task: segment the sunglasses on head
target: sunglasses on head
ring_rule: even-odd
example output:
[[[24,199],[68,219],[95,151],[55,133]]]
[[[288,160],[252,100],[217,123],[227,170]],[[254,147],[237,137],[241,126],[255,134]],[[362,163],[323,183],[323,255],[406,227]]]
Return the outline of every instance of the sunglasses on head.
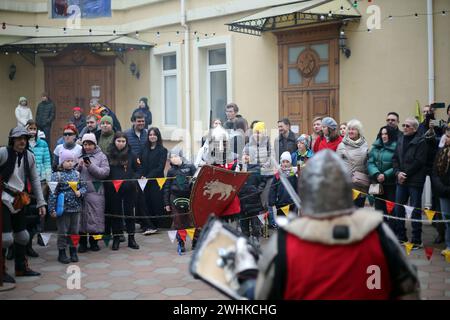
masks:
[[[72,132],[64,132],[63,135],[66,136],[73,136],[76,134]]]

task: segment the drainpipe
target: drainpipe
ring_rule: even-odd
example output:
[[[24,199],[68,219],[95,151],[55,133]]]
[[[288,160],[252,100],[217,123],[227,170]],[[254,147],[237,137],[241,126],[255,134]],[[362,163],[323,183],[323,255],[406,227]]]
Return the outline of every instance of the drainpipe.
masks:
[[[430,104],[435,102],[435,84],[434,63],[434,40],[433,19],[434,21],[433,14],[433,0],[427,0],[427,8],[428,42],[428,99]]]
[[[189,53],[190,45],[190,40],[189,27],[186,22],[187,18],[186,11],[186,7],[185,0],[180,0],[181,14],[181,25],[184,29],[185,38],[184,43],[184,59],[185,73],[184,71],[185,79],[185,116],[186,144],[186,158],[191,160],[191,144],[192,138],[190,132],[191,125],[190,124],[191,120],[190,111],[190,65],[190,57]]]

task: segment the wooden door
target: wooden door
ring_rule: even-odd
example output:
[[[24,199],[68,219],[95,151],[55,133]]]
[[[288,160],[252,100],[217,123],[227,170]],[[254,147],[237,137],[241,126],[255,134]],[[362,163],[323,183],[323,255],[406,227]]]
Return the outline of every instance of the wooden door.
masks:
[[[61,136],[63,127],[67,124],[72,115],[72,107],[77,106],[82,108],[84,114],[86,115],[90,112],[89,103],[92,98],[98,98],[100,102],[115,110],[115,81],[114,74],[115,56],[103,56],[96,54],[85,48],[71,47],[54,57],[43,57],[45,72],[45,89],[56,105],[56,118],[52,126],[51,141],[51,149],[55,147],[56,140]]]
[[[279,49],[279,116],[290,118],[291,124],[300,126],[299,133],[312,133],[312,119],[318,116],[330,116],[339,121],[338,95],[339,85],[339,61],[338,38],[338,27],[333,25],[312,28],[288,31],[277,33]]]

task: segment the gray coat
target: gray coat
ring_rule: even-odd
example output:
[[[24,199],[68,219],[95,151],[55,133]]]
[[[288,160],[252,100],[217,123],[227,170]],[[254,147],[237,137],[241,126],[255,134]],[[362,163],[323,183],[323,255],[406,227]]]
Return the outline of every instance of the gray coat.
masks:
[[[80,217],[80,227],[79,231],[83,233],[104,233],[105,224],[104,226],[105,218],[104,216],[105,212],[105,204],[104,189],[103,184],[99,181],[108,178],[110,170],[109,164],[107,158],[103,152],[102,153],[98,146],[93,153],[85,156],[89,156],[91,163],[88,169],[85,165],[77,167],[80,172],[80,180],[86,182],[87,186],[87,191],[84,195],[83,208]],[[96,190],[93,181],[97,184],[100,184],[97,192]]]

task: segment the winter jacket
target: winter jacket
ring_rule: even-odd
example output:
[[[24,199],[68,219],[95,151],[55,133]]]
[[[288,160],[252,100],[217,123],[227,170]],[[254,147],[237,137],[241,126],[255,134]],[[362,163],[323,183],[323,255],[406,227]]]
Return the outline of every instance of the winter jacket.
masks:
[[[370,153],[369,151],[368,169],[368,173],[372,180],[378,183],[377,180],[378,175],[383,174],[385,177],[384,185],[392,185],[396,183],[395,180],[393,165],[393,158],[397,144],[397,142],[395,141],[388,144],[384,144],[381,139],[377,139],[373,144]]]
[[[141,156],[139,157],[141,165],[140,170],[140,176],[143,176],[147,178],[157,178],[164,177],[164,170],[166,163],[168,150],[164,147],[158,144],[153,151],[147,143],[144,148]]]
[[[190,198],[190,194],[192,186],[190,182],[196,171],[195,165],[184,162],[179,166],[171,164],[171,168],[168,170],[167,177],[168,178],[164,186],[164,206],[171,206],[170,198],[171,194],[177,198],[181,197],[184,198]]]
[[[293,201],[288,192],[284,186],[278,174],[276,174],[273,179],[269,195],[269,206],[283,207],[284,206],[293,204]],[[295,191],[297,191],[298,180],[295,172],[295,168],[293,167],[288,174],[287,178],[291,184]]]
[[[269,137],[265,136],[262,136],[261,140],[258,142],[255,135],[252,135],[249,140],[249,143],[246,144],[245,149],[248,149],[249,154],[250,158],[250,164],[258,164],[265,167],[269,167],[271,162],[271,149]]]
[[[114,139],[114,131],[113,131],[106,135],[101,132],[102,131],[97,131],[95,135],[96,135],[97,143],[101,150],[107,157],[109,156],[108,154],[110,145],[113,143]]]
[[[51,127],[51,125],[55,118],[55,106],[53,102],[51,101],[47,101],[45,102],[43,101],[38,104],[36,115],[36,123],[38,127],[38,128],[42,128]]]
[[[406,173],[407,177],[403,185],[415,187],[423,187],[425,181],[426,175],[427,149],[427,145],[423,136],[419,136],[417,132],[407,146],[404,146],[405,136],[400,137],[397,144],[396,150],[394,154],[393,161],[394,174],[397,178],[398,173],[402,172]]]
[[[326,137],[318,137],[316,140],[314,147],[314,150],[315,154],[317,149],[317,153],[318,152],[325,149],[329,149],[335,151],[336,151],[339,145],[342,141],[342,137],[340,136],[338,136],[335,140],[331,141],[327,141]]]
[[[443,198],[450,198],[450,165],[449,167],[443,176],[439,176],[437,170],[437,165],[436,161],[435,161],[431,178],[432,183],[434,192],[440,197]],[[441,153],[450,151],[450,148],[447,147],[440,150],[437,157],[438,158]]]
[[[93,130],[91,131],[86,125],[81,131],[79,134],[79,140],[81,141],[82,138],[84,134],[88,133],[92,133],[96,135],[98,134],[96,133],[100,131],[100,128],[99,130],[98,126]]]
[[[53,167],[55,170],[56,172],[56,168],[59,164],[59,156],[63,150],[64,149],[72,151],[74,154],[76,160],[77,158],[77,160],[81,157],[82,151],[82,147],[79,145],[75,143],[72,148],[73,149],[67,149],[64,143],[56,146],[53,153],[54,155],[53,163]]]
[[[146,107],[142,108],[139,107],[134,110],[131,117],[131,121],[133,121],[134,115],[138,112],[142,112],[145,116],[145,128],[148,128],[152,123],[152,114],[147,105]]]
[[[356,172],[367,173],[368,147],[367,143],[364,138],[361,137],[358,143],[348,138],[344,138],[342,142],[339,145],[336,151],[338,155],[342,158],[344,162],[349,174]]]
[[[78,191],[83,195],[87,192],[86,183],[80,181],[79,176],[81,175],[74,169],[69,170],[65,170],[53,172],[51,176],[51,182],[58,182],[56,187],[55,192],[50,193],[48,203],[48,212],[51,213],[56,211],[57,199],[60,193],[64,193],[64,212],[81,212],[82,204],[81,197],[76,197],[75,193],[72,188],[67,182],[78,182]]]
[[[268,179],[267,176],[262,176],[260,170],[260,166],[256,164],[248,164],[246,170],[250,174],[247,179],[245,183],[241,188],[239,192],[239,197],[241,200],[241,213],[246,216],[257,215],[261,213],[264,209],[261,199],[261,195],[266,185]],[[243,168],[245,165],[240,164],[239,167],[241,171],[245,171]]]
[[[24,106],[18,105],[15,110],[15,114],[17,121],[17,126],[25,127],[26,124],[28,120],[33,119],[32,113],[31,109],[27,106]]]
[[[51,168],[52,167],[50,153],[48,146],[46,141],[41,139],[37,138],[36,143],[32,148],[30,145],[30,150],[34,153],[35,157],[36,165],[38,174],[41,181],[45,180],[49,181],[52,173]]]
[[[305,153],[306,154],[300,154],[300,152],[301,151],[297,150],[291,154],[292,160],[292,166],[297,166],[297,162],[299,159],[303,167],[303,165],[305,165],[309,158],[310,159],[314,154],[313,150],[307,149]]]
[[[76,127],[78,131],[78,133],[81,133],[82,131],[86,126],[86,117],[82,114],[81,114],[79,119],[74,119],[76,118],[72,116],[70,119],[70,122],[74,124]]]
[[[140,137],[137,136],[134,129],[134,125],[132,128],[127,130],[124,132],[126,135],[128,139],[128,143],[131,148],[132,152],[137,156],[141,155],[145,147],[148,140],[148,133],[146,129],[144,129],[141,133]]]
[[[280,159],[281,154],[287,151],[291,154],[295,151],[297,150],[297,138],[295,134],[290,129],[289,132],[287,139],[282,135],[280,135],[276,138],[275,143],[275,149],[277,152],[277,157],[276,161]]]
[[[113,123],[113,129],[115,132],[120,131],[122,131],[120,123],[117,117],[113,111],[108,107],[104,105],[101,106],[105,109],[102,110],[98,109],[91,109],[90,115],[91,114],[92,114],[96,116],[99,122],[101,118],[105,115],[108,115],[112,117]]]

